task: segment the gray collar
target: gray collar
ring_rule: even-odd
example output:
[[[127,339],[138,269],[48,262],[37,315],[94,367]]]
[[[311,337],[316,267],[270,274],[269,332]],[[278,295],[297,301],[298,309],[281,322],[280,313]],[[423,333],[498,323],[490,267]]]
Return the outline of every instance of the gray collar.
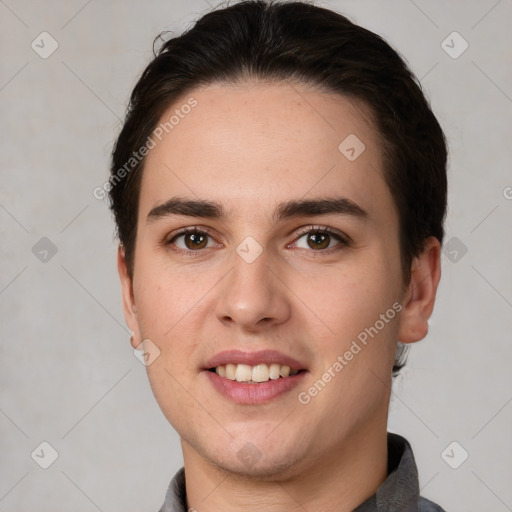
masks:
[[[445,512],[442,508],[430,501],[419,496],[418,472],[411,446],[405,438],[396,434],[387,432],[388,446],[388,477],[373,496],[369,498],[356,508],[353,512]],[[183,466],[175,475],[169,484],[164,503],[159,512],[187,512],[185,477],[185,472]]]

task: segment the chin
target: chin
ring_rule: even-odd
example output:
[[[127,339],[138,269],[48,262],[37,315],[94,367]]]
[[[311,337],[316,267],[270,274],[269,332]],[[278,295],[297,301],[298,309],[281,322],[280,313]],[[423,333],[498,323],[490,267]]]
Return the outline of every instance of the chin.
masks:
[[[232,443],[232,448],[227,454],[223,448],[222,453],[211,453],[207,447],[207,452],[203,452],[203,456],[213,465],[223,472],[229,473],[230,477],[261,481],[283,481],[301,471],[303,454],[297,452],[292,443],[289,447],[281,445],[281,450],[277,451],[274,447],[265,446],[260,448],[248,441],[241,444],[241,448],[234,448],[241,443]]]

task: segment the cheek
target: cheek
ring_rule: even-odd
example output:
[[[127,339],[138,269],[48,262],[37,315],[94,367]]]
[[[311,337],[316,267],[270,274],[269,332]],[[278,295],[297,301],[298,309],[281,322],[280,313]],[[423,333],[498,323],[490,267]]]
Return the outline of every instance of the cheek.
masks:
[[[160,265],[153,259],[145,261],[141,253],[134,281],[134,292],[139,328],[143,337],[151,340],[159,349],[158,356],[146,369],[152,391],[164,415],[177,431],[187,431],[189,421],[182,411],[192,411],[197,406],[189,393],[185,392],[191,377],[197,372],[194,355],[197,351],[200,325],[195,317],[195,306],[198,302],[200,286],[177,272],[171,271]]]
[[[318,280],[310,279],[309,294],[303,302],[318,305],[315,312],[326,327],[314,332],[324,334],[315,338],[319,363],[316,368],[315,383],[324,373],[335,374],[332,378],[326,375],[330,382],[318,397],[317,406],[325,413],[337,418],[340,424],[344,424],[346,411],[350,410],[356,420],[371,414],[380,407],[387,394],[391,368],[394,359],[398,328],[398,319],[400,306],[397,288],[392,275],[398,271],[384,272],[385,265],[378,264],[346,272],[333,273],[320,285]]]
[[[175,327],[181,322],[186,321],[186,315],[198,298],[197,287],[197,279],[187,279],[178,271],[169,267],[148,251],[140,250],[136,263],[134,275],[134,295],[139,325],[143,333],[147,337],[161,340],[171,338]]]
[[[372,325],[399,299],[399,288],[396,283],[399,269],[388,266],[386,259],[374,254],[364,258],[372,263],[366,265],[362,257],[360,261],[340,267],[333,267],[321,273],[310,273],[301,278],[299,293],[301,299],[313,317],[317,315],[318,320],[325,328],[327,337],[347,339],[354,337],[363,329]]]
[[[168,262],[148,252],[141,251],[134,277],[134,294],[137,311],[137,318],[142,337],[151,339],[160,350],[159,362],[182,380],[197,372],[197,352],[201,342],[206,337],[202,331],[207,320],[205,308],[212,310],[211,296],[208,292],[214,288],[219,279],[216,272],[192,272],[170,266]]]
[[[400,268],[396,261],[381,250],[368,250],[342,268],[334,269],[321,275],[310,275],[302,283],[301,299],[310,307],[314,314],[309,313],[310,320],[318,323],[316,317],[322,320],[318,330],[314,330],[319,365],[317,367],[318,377],[330,368],[336,375],[329,386],[330,390],[318,401],[327,407],[334,402],[342,409],[358,410],[370,406],[370,401],[374,400],[373,407],[377,407],[382,395],[388,392],[383,382],[387,382],[395,355],[398,325],[400,290],[399,284]]]

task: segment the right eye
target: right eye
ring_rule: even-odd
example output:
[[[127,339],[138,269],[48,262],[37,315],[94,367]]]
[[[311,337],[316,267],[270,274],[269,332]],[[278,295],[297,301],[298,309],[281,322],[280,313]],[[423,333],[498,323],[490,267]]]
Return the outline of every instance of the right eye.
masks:
[[[212,237],[208,232],[197,228],[185,228],[174,235],[165,245],[174,246],[174,249],[184,254],[201,251],[199,250],[210,248],[216,245],[212,242],[209,246],[208,243]]]

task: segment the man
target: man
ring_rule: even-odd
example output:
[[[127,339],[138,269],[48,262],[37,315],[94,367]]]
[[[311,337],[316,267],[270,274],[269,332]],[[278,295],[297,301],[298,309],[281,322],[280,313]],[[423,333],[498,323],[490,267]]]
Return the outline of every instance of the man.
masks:
[[[109,191],[120,240],[118,263],[126,321],[133,332],[131,344],[146,351],[148,379],[163,413],[181,437],[184,465],[170,484],[161,512],[195,510],[201,512],[242,510],[299,511],[441,511],[440,507],[419,496],[417,470],[408,441],[386,430],[392,376],[402,367],[405,345],[425,338],[440,276],[440,249],[446,205],[446,148],[443,133],[417,83],[399,56],[379,37],[331,11],[300,2],[243,2],[207,14],[182,36],[168,40],[144,72],[132,94],[126,121],[114,148]]]

